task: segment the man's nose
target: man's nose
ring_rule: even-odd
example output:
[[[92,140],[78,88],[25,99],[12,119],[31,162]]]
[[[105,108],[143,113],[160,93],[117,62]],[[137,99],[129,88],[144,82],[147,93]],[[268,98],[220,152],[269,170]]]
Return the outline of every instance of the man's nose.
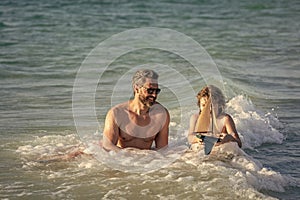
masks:
[[[150,95],[155,98],[157,97],[157,93],[155,92],[154,92]]]

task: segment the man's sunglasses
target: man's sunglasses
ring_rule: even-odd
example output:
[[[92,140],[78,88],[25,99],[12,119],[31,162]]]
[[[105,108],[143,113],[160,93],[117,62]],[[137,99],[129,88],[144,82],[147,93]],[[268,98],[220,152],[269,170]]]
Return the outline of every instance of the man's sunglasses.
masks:
[[[152,93],[158,94],[162,91],[161,90],[160,88],[147,88],[143,87],[145,90],[146,88],[147,93],[150,94],[154,94]]]

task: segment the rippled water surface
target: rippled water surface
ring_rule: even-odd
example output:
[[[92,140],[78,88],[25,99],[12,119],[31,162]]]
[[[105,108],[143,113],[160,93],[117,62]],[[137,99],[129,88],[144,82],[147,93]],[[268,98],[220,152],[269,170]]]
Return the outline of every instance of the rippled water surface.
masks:
[[[296,1],[158,1],[52,1],[11,1],[1,0],[0,5],[0,133],[1,137],[0,148],[1,167],[0,199],[101,199],[131,199],[135,198],[156,199],[299,199],[300,164],[299,145],[300,78],[299,63],[300,43],[299,39],[300,3]],[[98,130],[85,130],[89,142],[88,149],[84,147],[86,143],[76,129],[72,109],[72,95],[78,70],[91,51],[101,42],[125,31],[147,27],[174,31],[201,44],[214,62],[222,78],[227,98],[227,110],[233,117],[243,142],[242,150],[231,144],[217,148],[212,156],[206,156],[201,152],[190,152],[185,138],[189,116],[197,111],[194,94],[204,85],[203,78],[193,67],[187,58],[162,49],[144,48],[125,53],[112,61],[106,69],[98,68],[104,72],[95,86],[95,101]],[[162,91],[158,100],[169,109],[171,116],[169,148],[161,152],[137,151],[133,150],[114,154],[101,151],[97,145],[101,137],[105,114],[112,105],[129,97],[131,93],[128,80],[137,66],[153,67],[161,72]],[[100,62],[129,45],[114,40],[116,45],[108,50],[105,59],[96,59]],[[84,148],[86,153],[71,160],[62,156]],[[158,34],[152,38],[174,41],[174,47],[181,42],[168,35]],[[86,81],[98,76],[92,71],[85,74]],[[186,89],[183,80],[187,80],[191,90]]]

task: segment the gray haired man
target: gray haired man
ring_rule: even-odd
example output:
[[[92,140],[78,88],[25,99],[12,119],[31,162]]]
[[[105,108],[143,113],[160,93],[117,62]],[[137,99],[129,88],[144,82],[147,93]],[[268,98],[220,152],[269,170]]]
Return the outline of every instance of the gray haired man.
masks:
[[[154,149],[159,149],[168,146],[168,139],[170,118],[168,110],[166,108],[156,101],[157,96],[160,92],[158,85],[158,74],[152,70],[138,70],[134,75],[132,79],[132,84],[134,95],[133,99],[115,106],[109,110],[106,116],[102,142],[103,148],[109,151],[112,150],[117,151],[123,148],[151,149],[154,140],[155,144]]]

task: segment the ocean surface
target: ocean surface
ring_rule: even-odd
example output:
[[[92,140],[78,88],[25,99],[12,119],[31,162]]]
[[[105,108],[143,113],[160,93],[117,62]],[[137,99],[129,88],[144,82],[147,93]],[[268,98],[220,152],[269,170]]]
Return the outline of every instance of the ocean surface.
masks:
[[[177,0],[153,1],[124,0],[112,1],[83,0],[79,1],[63,0],[37,0],[17,1],[0,0],[0,7],[0,199],[290,199],[300,199],[300,59],[300,0],[251,1],[181,1]],[[105,115],[111,106],[129,99],[132,94],[130,80],[135,70],[141,68],[150,68],[159,72],[162,91],[157,100],[169,110],[171,118],[168,148],[158,152],[130,150],[109,154],[100,148]],[[219,85],[227,97],[226,110],[232,115],[243,143],[242,150],[232,143],[216,148],[210,156],[205,156],[203,151],[196,152],[190,151],[186,136],[190,116],[197,111],[195,94],[207,83]],[[86,153],[71,159],[66,157],[79,149]]]

